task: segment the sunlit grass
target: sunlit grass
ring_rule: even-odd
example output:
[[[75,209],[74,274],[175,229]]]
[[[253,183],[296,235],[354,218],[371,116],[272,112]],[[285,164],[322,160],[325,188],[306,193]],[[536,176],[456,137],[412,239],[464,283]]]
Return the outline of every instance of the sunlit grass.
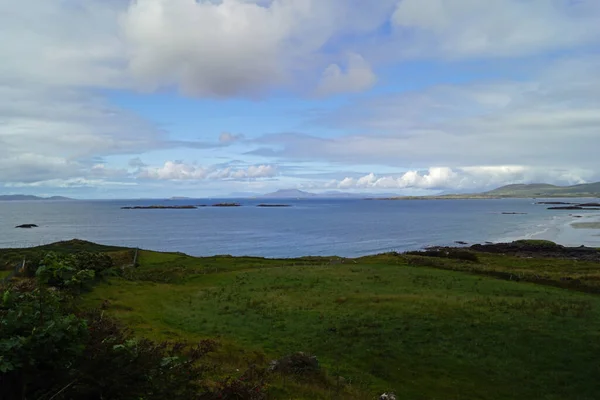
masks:
[[[477,274],[499,271],[521,276],[542,275],[559,280],[564,276],[577,276],[588,281],[597,274],[598,264],[559,260],[524,259],[482,254],[478,263],[420,257],[407,257],[390,254],[344,261],[316,258],[289,260],[219,257],[197,259],[180,254],[140,252],[140,269],[132,275],[136,280],[115,279],[97,288],[85,298],[89,305],[109,300],[108,312],[135,328],[139,333],[152,338],[182,338],[193,340],[214,336],[226,344],[217,356],[234,366],[252,351],[272,359],[298,350],[316,354],[331,378],[341,376],[357,398],[369,398],[385,390],[394,390],[400,398],[413,399],[594,399],[600,389],[600,371],[595,355],[600,349],[600,298],[595,295]],[[282,379],[273,383],[272,392],[283,398],[328,398],[329,392],[319,384]],[[442,269],[452,269],[478,273],[472,274]]]

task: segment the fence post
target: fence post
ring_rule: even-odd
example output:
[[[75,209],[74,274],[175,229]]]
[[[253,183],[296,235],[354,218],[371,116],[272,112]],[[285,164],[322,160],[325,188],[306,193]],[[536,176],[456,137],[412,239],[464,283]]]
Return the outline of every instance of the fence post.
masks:
[[[133,264],[134,267],[137,267],[137,263],[138,253],[139,248],[136,248],[135,250]]]

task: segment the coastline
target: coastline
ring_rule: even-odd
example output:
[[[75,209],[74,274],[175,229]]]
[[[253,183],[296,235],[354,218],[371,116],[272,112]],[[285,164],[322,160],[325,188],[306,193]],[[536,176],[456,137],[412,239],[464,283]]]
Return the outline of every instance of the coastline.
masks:
[[[558,244],[566,246],[575,246],[600,247],[600,213],[594,213],[592,214],[584,214],[579,217],[572,215],[566,216],[563,218],[557,218],[557,224],[548,226],[544,231],[533,234],[525,238],[536,239],[550,240]]]

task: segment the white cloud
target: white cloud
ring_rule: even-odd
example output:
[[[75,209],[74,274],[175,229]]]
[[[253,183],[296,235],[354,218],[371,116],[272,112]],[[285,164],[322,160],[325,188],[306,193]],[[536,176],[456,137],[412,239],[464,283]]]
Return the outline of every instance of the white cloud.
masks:
[[[133,152],[141,152],[166,145],[164,133],[135,115],[107,104],[102,98],[90,93],[78,90],[53,87],[28,85],[0,84],[0,182],[30,182],[52,178],[70,178],[92,173],[91,168],[97,163],[96,158],[114,154],[125,154]]]
[[[18,2],[4,1],[0,3],[0,31],[7,40],[1,40],[0,51],[2,58],[0,65],[0,83],[23,83],[50,86],[74,87],[79,86],[119,87],[126,84],[122,66],[125,60],[125,47],[119,35],[118,19],[127,2],[113,1],[82,0],[75,2],[64,2],[37,0],[19,0]]]
[[[332,64],[327,67],[323,73],[321,80],[317,89],[318,95],[328,95],[344,93],[361,92],[371,88],[376,83],[377,79],[370,66],[363,57],[354,53],[348,54],[348,62],[344,71],[338,64]]]
[[[66,182],[128,182],[131,172],[110,165],[104,159],[121,153],[130,158],[151,150],[184,147],[195,149],[220,148],[243,141],[242,135],[224,132],[215,143],[180,141],[131,112],[109,103],[103,94],[106,89],[133,90],[179,89],[184,94],[203,97],[254,97],[284,88],[310,95],[316,91],[323,95],[367,90],[376,82],[375,72],[386,62],[419,58],[463,59],[539,55],[549,51],[571,50],[571,59],[555,66],[550,60],[548,69],[526,82],[517,69],[506,72],[520,76],[519,80],[465,85],[439,85],[419,92],[373,98],[329,116],[326,125],[352,134],[327,138],[299,134],[274,135],[261,142],[268,147],[255,152],[284,163],[291,160],[320,160],[333,165],[389,165],[416,169],[439,164],[451,169],[426,174],[412,173],[403,177],[405,184],[428,185],[457,178],[450,174],[465,168],[526,164],[564,171],[559,179],[575,181],[582,176],[577,169],[600,170],[595,147],[600,121],[600,84],[596,76],[600,63],[597,58],[574,58],[572,50],[587,52],[582,46],[596,44],[600,33],[600,2],[556,0],[433,0],[426,2],[411,0],[177,0],[94,0],[66,1],[26,0],[0,3],[0,34],[13,40],[0,41],[0,182],[11,184],[42,184]],[[129,165],[155,179],[251,179],[276,176],[278,170],[262,157],[251,160],[263,166],[205,167],[175,162],[155,169],[135,160]],[[350,177],[343,185],[395,184],[397,176]],[[394,26],[389,36],[385,27],[390,20]],[[498,175],[516,179],[514,173]]]
[[[587,182],[589,177],[593,175],[593,171],[571,171],[556,169],[545,169],[522,166],[479,166],[462,168],[432,167],[425,171],[412,170],[401,174],[381,176],[371,173],[357,179],[349,177],[337,181],[329,182],[327,186],[343,189],[399,190],[406,189],[447,190],[463,191],[492,189],[510,183],[521,183],[544,182],[573,185]]]
[[[600,159],[593,144],[600,139],[600,86],[595,71],[600,70],[600,59],[592,57],[549,64],[536,79],[529,81],[507,81],[433,86],[421,91],[373,97],[344,106],[310,123],[351,133],[328,138],[321,138],[301,133],[268,135],[256,141],[258,147],[253,154],[293,161],[333,162],[348,165],[382,165],[400,168],[426,168],[432,165],[440,165],[452,168],[487,165],[493,166],[522,165],[553,169],[580,169],[600,171]]]
[[[19,182],[15,183],[8,183],[4,185],[5,187],[18,188],[38,188],[42,187],[51,188],[59,188],[63,189],[70,188],[86,188],[109,187],[122,187],[137,186],[137,183],[133,182],[113,181],[109,181],[101,179],[90,179],[82,177],[77,178],[61,179],[52,179],[28,183]]]
[[[214,166],[202,166],[176,161],[168,161],[161,167],[146,167],[141,169],[137,176],[143,179],[166,180],[236,180],[251,179],[270,178],[276,176],[277,172],[277,167],[273,165],[251,165],[245,168],[235,167],[218,168]]]
[[[396,31],[395,45],[407,56],[425,57],[438,56],[450,58],[497,56],[504,57],[537,54],[547,51],[569,48],[589,43],[593,44],[600,35],[600,4],[596,1],[544,0],[531,0],[527,1],[515,0],[430,0],[426,2],[419,0],[400,0],[392,18]]]

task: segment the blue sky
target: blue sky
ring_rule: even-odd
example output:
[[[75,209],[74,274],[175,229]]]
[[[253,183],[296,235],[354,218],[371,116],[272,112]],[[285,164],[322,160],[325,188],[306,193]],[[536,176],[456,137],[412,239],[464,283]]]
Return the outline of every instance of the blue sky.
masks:
[[[194,196],[226,196],[232,193],[264,193],[290,187],[317,192],[334,190],[367,193],[427,194],[486,190],[503,184],[541,182],[573,184],[600,180],[600,163],[596,148],[600,133],[600,84],[596,77],[600,64],[600,2],[593,0],[378,0],[102,0],[59,1],[27,0],[0,3],[0,32],[11,40],[0,43],[0,194],[21,193],[96,198]]]

